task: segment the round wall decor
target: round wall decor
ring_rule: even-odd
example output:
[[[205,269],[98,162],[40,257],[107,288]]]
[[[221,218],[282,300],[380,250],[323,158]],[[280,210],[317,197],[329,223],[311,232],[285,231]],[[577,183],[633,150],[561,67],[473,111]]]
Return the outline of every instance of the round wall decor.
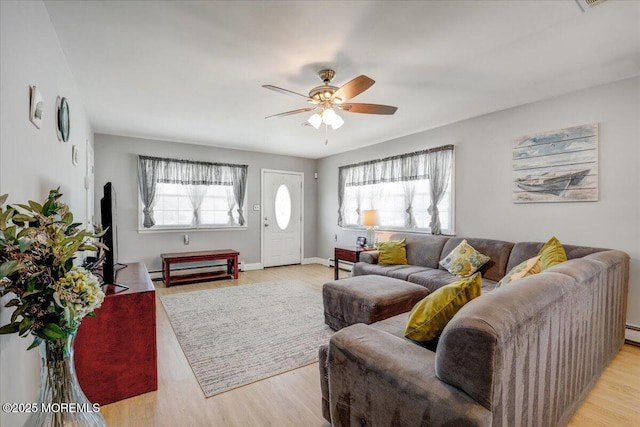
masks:
[[[69,138],[70,124],[69,109],[68,105],[67,98],[63,97],[58,99],[57,118],[57,136],[60,141],[67,142]]]

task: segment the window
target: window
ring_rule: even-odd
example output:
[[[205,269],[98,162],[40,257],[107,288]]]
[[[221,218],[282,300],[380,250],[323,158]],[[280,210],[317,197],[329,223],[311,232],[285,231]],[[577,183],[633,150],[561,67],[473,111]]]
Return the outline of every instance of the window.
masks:
[[[339,169],[339,226],[362,226],[362,211],[374,209],[378,211],[379,226],[388,229],[413,229],[437,234],[453,232],[453,207],[454,201],[452,195],[453,145],[351,165],[344,166]],[[430,208],[435,203],[436,209]]]
[[[148,229],[204,228],[214,228],[236,226],[244,226],[245,222],[243,207],[245,203],[247,165],[233,165],[139,156],[139,189],[142,212],[140,216],[140,227]]]
[[[160,227],[193,227],[195,222],[193,205],[188,194],[198,191],[202,191],[202,200],[199,211],[198,225],[204,227],[214,227],[218,225],[238,225],[238,213],[233,207],[236,201],[232,201],[233,205],[230,212],[228,208],[228,193],[233,189],[229,186],[212,185],[208,186],[195,186],[175,184],[158,183],[154,212],[155,226]]]
[[[275,215],[277,224],[280,230],[285,230],[289,225],[291,217],[292,210],[292,206],[290,193],[288,188],[285,184],[281,184],[278,188],[276,192],[275,199]]]

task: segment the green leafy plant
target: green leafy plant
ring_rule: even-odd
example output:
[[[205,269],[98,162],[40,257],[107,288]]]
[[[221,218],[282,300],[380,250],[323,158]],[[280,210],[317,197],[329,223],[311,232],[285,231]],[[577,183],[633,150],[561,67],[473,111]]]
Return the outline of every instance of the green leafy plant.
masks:
[[[0,296],[14,294],[4,307],[15,307],[8,324],[0,327],[0,334],[17,333],[22,336],[34,335],[34,340],[29,349],[37,347],[42,341],[53,341],[65,339],[76,332],[83,317],[95,315],[94,310],[100,306],[104,298],[98,279],[93,273],[102,262],[106,248],[96,240],[104,234],[97,225],[95,233],[81,228],[82,223],[76,223],[67,205],[58,201],[63,195],[57,190],[51,190],[43,205],[30,200],[27,204],[5,205],[8,195],[0,195]],[[77,254],[83,251],[93,251],[98,253],[98,261],[85,268],[73,265]]]

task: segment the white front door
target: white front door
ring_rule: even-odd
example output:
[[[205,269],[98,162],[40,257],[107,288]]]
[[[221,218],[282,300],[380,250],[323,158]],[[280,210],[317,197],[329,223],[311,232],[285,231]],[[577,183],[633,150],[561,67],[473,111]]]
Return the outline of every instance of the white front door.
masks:
[[[263,170],[262,183],[262,195],[263,203],[262,210],[263,250],[263,266],[268,267],[301,263],[302,255],[302,186],[303,174],[293,172],[269,171]]]

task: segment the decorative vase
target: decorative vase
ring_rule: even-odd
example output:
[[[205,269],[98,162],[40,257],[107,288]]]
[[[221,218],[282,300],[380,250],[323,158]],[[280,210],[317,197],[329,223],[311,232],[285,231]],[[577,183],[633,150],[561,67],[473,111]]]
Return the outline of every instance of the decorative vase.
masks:
[[[93,405],[86,397],[79,384],[74,365],[74,353],[73,344],[75,340],[75,332],[64,339],[52,341],[43,341],[39,347],[41,359],[41,375],[36,407],[31,413],[24,426],[29,427],[65,427],[69,426],[80,427],[106,427],[106,423],[99,411],[99,405]]]

